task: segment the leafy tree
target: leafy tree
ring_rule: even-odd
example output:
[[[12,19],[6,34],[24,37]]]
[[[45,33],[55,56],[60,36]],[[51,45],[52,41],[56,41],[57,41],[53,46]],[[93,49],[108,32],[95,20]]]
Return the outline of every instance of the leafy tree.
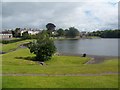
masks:
[[[66,37],[69,30],[67,29],[65,29],[65,35]]]
[[[57,27],[52,23],[48,23],[46,26],[48,34],[50,35],[48,36],[52,36],[52,32],[55,31],[55,27]]]
[[[56,27],[53,23],[48,23],[46,26],[47,30],[51,30],[51,31],[55,30],[55,26]]]
[[[23,39],[31,39],[31,37],[28,33],[28,31],[24,32],[23,31],[22,38]]]
[[[30,50],[30,52],[35,54],[36,56],[36,60],[39,61],[45,61],[51,59],[52,55],[55,53],[56,49],[56,48],[53,41],[48,37],[48,33],[47,35],[44,31],[43,33],[39,34],[38,39],[36,41],[32,42],[28,45],[28,47]]]
[[[64,36],[65,35],[65,31],[61,28],[57,30],[58,36]]]
[[[15,37],[15,31],[12,30],[11,32],[12,32],[13,37]]]
[[[14,32],[12,32],[14,35],[14,37],[20,37],[21,36],[20,33],[20,28],[16,28]]]
[[[66,36],[69,37],[73,38],[80,35],[80,32],[78,31],[79,30],[74,27],[70,27],[68,31],[66,32]]]
[[[105,30],[103,31],[94,31],[90,33],[89,34],[89,35],[102,37],[103,38],[120,38],[120,30]]]

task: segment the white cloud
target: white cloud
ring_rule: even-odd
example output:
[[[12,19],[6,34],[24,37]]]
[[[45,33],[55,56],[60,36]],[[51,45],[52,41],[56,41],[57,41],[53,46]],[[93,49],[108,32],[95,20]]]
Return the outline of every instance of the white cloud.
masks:
[[[118,6],[116,2],[111,2],[114,0],[106,0],[110,2],[102,2],[103,0],[100,2],[100,0],[98,0],[99,2],[89,2],[69,3],[61,3],[53,2],[55,3],[49,2],[51,3],[46,2],[42,3],[23,3],[25,2],[19,3],[3,3],[3,28],[7,28],[24,27],[32,27],[41,28],[45,28],[45,25],[49,22],[56,24],[57,28],[63,27],[61,28],[67,28],[71,26],[75,26],[76,27],[80,30],[85,30],[89,31],[101,29],[113,29],[117,28],[118,24]]]
[[[119,2],[120,0],[1,0],[4,2]]]

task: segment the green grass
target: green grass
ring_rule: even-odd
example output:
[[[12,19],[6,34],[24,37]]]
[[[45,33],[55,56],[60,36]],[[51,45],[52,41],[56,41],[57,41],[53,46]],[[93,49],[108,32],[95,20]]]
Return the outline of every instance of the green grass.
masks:
[[[2,77],[0,75],[0,89],[2,90]]]
[[[46,66],[42,66],[36,62],[31,61],[29,60],[21,59],[21,57],[24,58],[29,57],[29,58],[34,56],[34,55],[30,53],[28,49],[19,49],[19,50],[5,54],[3,56],[3,73],[44,73],[51,74],[55,73],[53,74],[69,73],[74,73],[76,72],[77,74],[76,70],[78,69],[78,73],[79,73],[80,65],[81,65],[89,60],[89,58],[77,57],[69,56],[71,57],[65,56],[53,56],[52,60],[45,62],[47,64]]]
[[[89,38],[93,39],[97,38],[101,38],[102,37],[94,36],[88,36],[85,38]]]
[[[33,40],[24,40],[22,41],[17,42],[8,44],[2,44],[2,47],[0,47],[0,50],[4,52],[8,52],[8,51],[16,49],[18,46],[24,43],[26,43],[31,41]]]
[[[30,49],[19,49],[19,50],[11,52],[1,55],[0,56],[2,56],[2,73],[7,74],[53,74],[91,74],[89,73],[94,74],[109,72],[118,72],[118,59],[105,60],[103,63],[99,64],[85,64],[86,62],[90,60],[90,58],[86,57],[87,58],[82,57],[70,56],[53,56],[51,60],[45,62],[47,65],[42,66],[36,62],[29,60],[32,59],[35,55],[30,53],[29,50]],[[3,83],[2,81],[3,88],[117,88],[118,86],[118,76],[109,74],[110,75],[96,76],[3,76]]]
[[[2,64],[3,62],[2,70],[3,68],[3,73],[38,73],[42,74],[40,73],[51,74],[67,74],[67,73],[71,74],[88,73],[96,73],[113,72],[118,72],[118,60],[116,59],[108,60],[100,64],[88,64],[90,65],[85,64],[83,64],[89,60],[91,59],[89,58],[78,57],[72,56],[53,56],[51,60],[44,62],[48,65],[43,66],[39,64],[36,62],[28,60],[25,59],[28,58],[32,58],[34,55],[30,53],[28,49],[19,49],[19,50],[5,54],[2,57],[3,61]]]
[[[64,76],[58,77],[52,77],[44,76],[46,77],[34,76],[4,76],[3,79],[3,88],[118,88],[118,80],[117,82],[118,76],[116,75],[117,76],[109,75],[107,76],[86,76],[88,77],[84,76],[78,77],[69,76],[69,77],[66,76],[62,77]]]

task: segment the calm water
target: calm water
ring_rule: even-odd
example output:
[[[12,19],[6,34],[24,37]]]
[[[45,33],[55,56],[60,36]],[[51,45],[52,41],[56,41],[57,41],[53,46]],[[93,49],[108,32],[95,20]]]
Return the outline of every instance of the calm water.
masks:
[[[81,54],[85,53],[91,55],[97,55],[112,56],[118,56],[118,39],[83,39],[79,40],[59,40],[55,41],[55,44],[57,48],[57,51],[63,53],[70,53],[77,54]]]

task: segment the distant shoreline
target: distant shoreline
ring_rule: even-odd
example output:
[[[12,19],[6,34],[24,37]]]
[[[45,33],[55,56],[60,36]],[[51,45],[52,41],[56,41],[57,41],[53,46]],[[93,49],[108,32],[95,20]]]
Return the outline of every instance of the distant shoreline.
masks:
[[[73,40],[86,39],[98,39],[102,37],[81,37],[83,38],[79,37],[72,38],[64,37],[51,37],[52,39],[57,40]]]

